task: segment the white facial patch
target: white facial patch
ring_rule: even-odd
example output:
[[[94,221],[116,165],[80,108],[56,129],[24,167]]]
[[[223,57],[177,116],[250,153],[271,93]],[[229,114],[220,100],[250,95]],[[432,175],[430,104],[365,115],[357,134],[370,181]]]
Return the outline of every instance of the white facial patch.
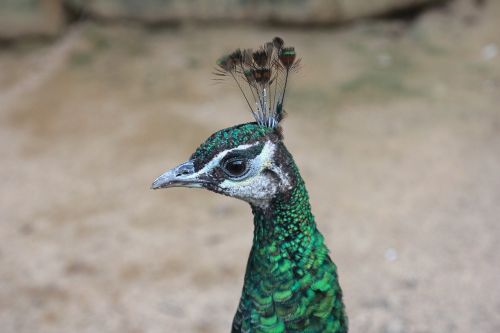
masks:
[[[200,176],[205,174],[211,171],[214,167],[218,166],[221,160],[229,153],[235,150],[243,150],[257,145],[259,143],[255,142],[257,143],[249,144],[243,144],[231,149],[225,150],[219,153],[215,156],[201,169],[197,172],[195,172],[183,178],[187,180],[194,179],[198,179]]]
[[[253,159],[250,163],[248,175],[243,180],[233,180],[227,179],[222,182],[219,186],[225,193],[233,197],[239,198],[261,207],[266,207],[271,199],[278,193],[290,188],[290,181],[288,175],[276,166],[273,159],[276,148],[274,143],[267,141],[264,146],[260,154]],[[271,170],[279,177],[280,181],[278,182],[272,177],[264,172],[265,169]],[[237,149],[242,149],[238,147]]]

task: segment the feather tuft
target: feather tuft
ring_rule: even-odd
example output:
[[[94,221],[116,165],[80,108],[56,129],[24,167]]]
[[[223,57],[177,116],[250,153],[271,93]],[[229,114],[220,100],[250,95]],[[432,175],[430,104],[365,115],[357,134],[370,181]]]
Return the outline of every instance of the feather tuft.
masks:
[[[300,68],[300,59],[297,59],[296,53],[294,47],[286,47],[283,39],[279,37],[275,37],[272,41],[266,43],[255,51],[251,49],[237,49],[232,53],[222,56],[217,62],[218,68],[216,68],[214,73],[219,81],[228,76],[233,78],[244,97],[250,109],[258,124],[272,128],[278,128],[279,123],[285,116],[285,112],[283,108],[288,79],[290,73],[295,72]]]
[[[285,68],[290,69],[294,63],[295,61],[296,55],[294,47],[288,47],[281,49],[279,53],[279,59]]]
[[[268,55],[264,49],[260,49],[262,50],[255,51],[253,54],[253,59],[257,67],[262,67],[267,66],[269,58],[268,59]]]
[[[272,42],[275,48],[279,50],[280,49],[283,47],[284,43],[283,39],[279,37],[275,37]]]

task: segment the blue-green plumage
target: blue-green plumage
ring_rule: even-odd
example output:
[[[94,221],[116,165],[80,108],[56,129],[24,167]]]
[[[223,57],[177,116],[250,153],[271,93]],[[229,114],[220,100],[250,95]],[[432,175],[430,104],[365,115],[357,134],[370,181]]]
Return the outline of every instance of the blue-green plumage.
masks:
[[[284,145],[279,123],[283,116],[282,106],[289,72],[296,67],[295,52],[293,48],[285,48],[281,39],[275,38],[274,43],[268,43],[249,60],[248,51],[242,52],[238,50],[218,61],[224,75],[229,75],[237,80],[237,75],[243,75],[254,96],[258,95],[256,109],[251,109],[257,122],[239,125],[218,131],[206,140],[195,152],[188,161],[166,172],[153,183],[152,188],[180,186],[205,188],[212,191],[247,201],[251,206],[254,217],[254,236],[252,249],[248,260],[241,299],[232,326],[232,332],[278,333],[283,332],[347,332],[348,327],[335,264],[331,261],[322,235],[317,229],[304,182],[292,157]],[[251,69],[255,75],[264,75],[268,69],[270,78],[248,78]],[[275,88],[275,96],[269,93],[273,88],[272,83],[279,85],[281,90]]]
[[[331,260],[321,234],[317,229],[311,210],[307,191],[298,171],[294,165],[295,186],[290,192],[277,196],[266,209],[252,207],[254,218],[254,239],[245,277],[243,292],[238,311],[233,323],[233,332],[347,332],[347,322],[342,301],[342,292],[339,285],[335,265]],[[287,158],[293,161],[288,153]]]

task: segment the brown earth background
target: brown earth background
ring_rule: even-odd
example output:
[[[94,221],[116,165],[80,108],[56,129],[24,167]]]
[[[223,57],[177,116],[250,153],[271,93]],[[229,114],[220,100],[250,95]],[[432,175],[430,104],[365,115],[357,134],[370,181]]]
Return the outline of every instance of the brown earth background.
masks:
[[[500,332],[500,1],[457,1],[422,12],[413,18],[365,20],[334,26],[181,23],[175,26],[148,26],[125,20],[112,23],[92,19],[69,25],[53,39],[25,39],[0,43],[0,333],[65,332],[137,333],[148,332],[228,332],[239,298],[252,236],[251,209],[244,203],[204,191],[182,189],[151,191],[148,186],[157,175],[187,158],[204,139],[216,130],[252,119],[234,84],[214,84],[210,73],[218,56],[237,47],[256,46],[278,34],[297,49],[304,66],[291,82],[284,128],[285,142],[297,161],[309,189],[314,215],[338,266],[352,332]]]

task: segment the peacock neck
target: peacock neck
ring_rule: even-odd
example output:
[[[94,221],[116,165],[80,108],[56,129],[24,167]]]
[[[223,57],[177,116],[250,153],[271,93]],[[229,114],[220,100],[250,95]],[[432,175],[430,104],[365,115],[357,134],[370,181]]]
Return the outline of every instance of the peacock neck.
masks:
[[[254,217],[254,239],[247,269],[247,278],[251,280],[252,275],[258,276],[258,279],[268,279],[274,281],[281,281],[293,284],[293,280],[300,279],[302,274],[310,269],[310,264],[326,256],[328,251],[323,241],[323,237],[317,229],[313,214],[312,214],[307,191],[304,183],[297,170],[293,188],[288,192],[277,197],[266,208],[251,206]]]
[[[310,206],[308,194],[302,179],[298,178],[295,185],[289,193],[281,195],[270,202],[270,205],[264,208],[256,206],[252,206],[252,210],[254,217],[254,232],[253,247],[260,250],[252,254],[257,255],[264,255],[268,253],[262,249],[270,249],[284,257],[292,261],[299,267],[301,266],[300,259],[304,257],[304,251],[311,246],[314,239],[322,236],[317,230]]]
[[[305,185],[297,169],[293,188],[287,193],[276,198],[265,208],[252,206],[255,226],[253,244],[247,266],[243,291],[239,309],[233,324],[233,332],[239,332],[256,324],[263,329],[258,332],[302,332],[306,327],[308,332],[347,332],[347,324],[342,301],[342,294],[338,282],[335,265],[328,256],[328,250],[324,244],[323,237],[316,227]]]

